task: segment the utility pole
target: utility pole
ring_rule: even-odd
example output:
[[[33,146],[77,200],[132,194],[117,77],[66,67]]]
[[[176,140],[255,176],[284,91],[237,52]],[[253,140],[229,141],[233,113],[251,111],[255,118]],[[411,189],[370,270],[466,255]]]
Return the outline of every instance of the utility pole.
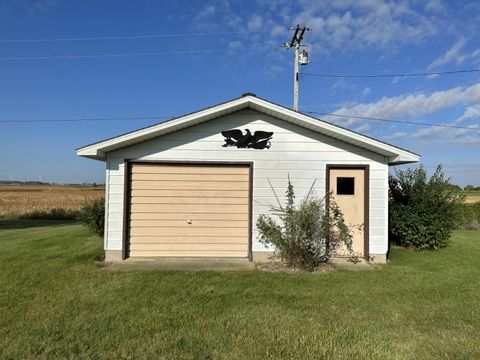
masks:
[[[304,50],[301,57],[300,52],[300,48],[303,38],[305,31],[310,31],[310,29],[305,26],[301,27],[297,24],[296,28],[290,30],[294,30],[294,34],[291,41],[284,43],[283,47],[289,49],[293,47],[294,49],[294,89],[293,110],[298,111],[299,84],[299,64],[305,65],[308,64],[308,53]]]

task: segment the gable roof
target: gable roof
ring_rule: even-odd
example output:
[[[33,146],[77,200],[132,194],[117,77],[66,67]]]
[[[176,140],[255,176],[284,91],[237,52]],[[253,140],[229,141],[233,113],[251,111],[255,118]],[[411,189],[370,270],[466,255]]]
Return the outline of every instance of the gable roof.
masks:
[[[107,153],[116,150],[177,131],[223,116],[248,108],[294,124],[322,134],[385,156],[389,158],[389,164],[402,164],[420,161],[420,156],[412,152],[361,134],[334,124],[297,112],[285,107],[257,97],[253,94],[247,93],[238,98],[207,108],[153,125],[130,132],[82,147],[75,150],[78,156],[101,160],[105,160]]]

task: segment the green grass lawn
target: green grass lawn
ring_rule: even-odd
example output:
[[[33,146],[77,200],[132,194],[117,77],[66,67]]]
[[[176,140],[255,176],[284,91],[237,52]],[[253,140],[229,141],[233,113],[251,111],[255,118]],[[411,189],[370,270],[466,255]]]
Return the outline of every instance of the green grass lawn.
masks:
[[[0,359],[100,358],[237,359],[321,358],[348,359],[480,359],[480,232],[468,231],[456,232],[450,246],[439,251],[418,253],[397,249],[393,249],[391,264],[371,271],[340,271],[314,274],[268,273],[259,271],[241,272],[171,272],[149,271],[116,272],[96,266],[94,260],[102,251],[102,243],[79,225],[51,225],[44,227],[0,230]]]

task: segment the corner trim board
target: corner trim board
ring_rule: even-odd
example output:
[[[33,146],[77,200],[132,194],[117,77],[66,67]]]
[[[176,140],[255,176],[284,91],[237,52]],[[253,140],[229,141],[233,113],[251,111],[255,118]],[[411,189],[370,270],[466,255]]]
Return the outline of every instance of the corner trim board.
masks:
[[[126,159],[124,162],[124,194],[123,221],[122,244],[122,260],[124,260],[128,257],[129,249],[129,245],[130,229],[129,225],[130,221],[130,210],[131,188],[131,161]]]

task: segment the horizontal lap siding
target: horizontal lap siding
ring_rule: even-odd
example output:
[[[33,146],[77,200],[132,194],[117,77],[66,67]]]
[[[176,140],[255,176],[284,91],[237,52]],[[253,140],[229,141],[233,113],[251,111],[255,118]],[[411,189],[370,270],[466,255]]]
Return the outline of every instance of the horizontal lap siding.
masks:
[[[370,165],[370,253],[385,253],[387,248],[387,190],[388,168],[387,161],[384,157],[311,131],[250,110],[246,110],[152,140],[110,153],[108,161],[109,171],[110,212],[107,221],[111,220],[107,227],[113,234],[112,241],[107,239],[107,246],[112,249],[121,249],[121,243],[117,234],[121,227],[121,220],[123,189],[123,159],[179,161],[212,161],[253,162],[253,251],[266,250],[263,244],[259,243],[255,223],[260,214],[269,214],[271,206],[277,204],[276,195],[283,202],[288,179],[292,180],[298,201],[307,194],[315,180],[314,193],[320,198],[325,195],[325,169],[327,164]],[[235,128],[268,131],[274,131],[271,148],[267,150],[239,149],[233,147],[225,148],[221,146],[224,142],[221,131]],[[215,198],[224,192],[231,192],[232,197],[242,198],[248,189],[232,189],[233,182],[213,187],[206,180],[204,188],[196,189],[203,198]],[[193,190],[177,182],[175,188],[178,192],[178,197],[190,197]],[[221,210],[217,215],[232,216],[236,219],[247,220],[248,214],[234,213],[225,214]],[[152,190],[152,196],[169,196],[169,190]],[[178,220],[179,214],[161,213],[162,218],[170,215],[172,220]],[[149,186],[146,180],[138,180],[145,189],[138,189],[138,195]],[[158,174],[170,174],[167,169],[158,168]],[[237,174],[231,167],[228,173],[223,171],[222,175]],[[142,213],[137,215],[147,219],[150,214]],[[132,175],[145,173],[139,169]],[[183,171],[180,166],[175,173]],[[219,206],[213,203],[209,206]]]
[[[129,248],[131,257],[154,256],[176,257],[183,256],[213,256],[218,257],[231,256],[246,257],[248,253],[249,178],[249,166],[226,166],[139,164],[132,164],[131,180],[130,221],[129,225],[130,243]]]

